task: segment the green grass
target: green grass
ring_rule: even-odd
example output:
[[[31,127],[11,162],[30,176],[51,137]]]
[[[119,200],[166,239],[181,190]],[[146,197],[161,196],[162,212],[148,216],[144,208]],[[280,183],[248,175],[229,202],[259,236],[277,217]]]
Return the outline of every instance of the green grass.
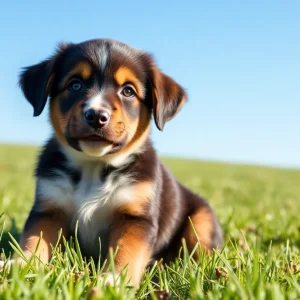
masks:
[[[183,259],[176,260],[173,264],[166,266],[159,263],[148,269],[143,278],[140,289],[136,290],[127,286],[122,277],[119,287],[103,286],[101,272],[101,267],[82,259],[74,241],[69,242],[64,254],[57,248],[50,264],[38,267],[32,262],[22,269],[14,267],[10,271],[6,268],[0,272],[0,299],[78,299],[82,298],[97,299],[154,299],[154,290],[167,290],[174,299],[300,299],[300,217],[300,170],[291,170],[215,163],[175,159],[163,159],[180,181],[196,192],[200,193],[209,199],[219,218],[224,230],[226,245],[222,252],[216,252],[210,257],[202,255],[199,262],[193,261],[184,250]],[[30,147],[21,147],[2,145],[0,149],[0,213],[4,213],[0,219],[0,247],[3,257],[7,257],[12,250],[9,241],[16,246],[10,238],[8,232],[18,240],[21,230],[32,204],[34,191],[34,179],[32,175],[38,149]]]

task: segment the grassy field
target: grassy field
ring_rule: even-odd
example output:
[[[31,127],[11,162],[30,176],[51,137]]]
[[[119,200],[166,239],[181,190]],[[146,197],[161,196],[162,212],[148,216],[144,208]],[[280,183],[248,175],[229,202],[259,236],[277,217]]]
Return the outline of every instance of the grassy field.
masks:
[[[184,252],[183,258],[167,266],[159,263],[148,269],[138,290],[126,286],[126,282],[121,277],[121,283],[116,288],[102,285],[101,267],[82,259],[74,241],[68,244],[66,251],[62,254],[57,248],[50,264],[40,267],[29,263],[23,270],[15,267],[10,270],[4,268],[0,273],[0,299],[148,299],[155,298],[155,291],[167,291],[175,299],[300,299],[300,170],[290,170],[174,159],[164,159],[164,161],[179,179],[191,189],[207,197],[218,215],[224,231],[226,244],[222,252],[216,252],[210,257],[203,255],[199,262],[195,262]],[[0,210],[3,214],[0,219],[0,250],[4,259],[12,250],[9,241],[14,244],[8,233],[18,240],[23,225],[33,201],[34,185],[33,170],[38,149],[30,147],[0,146]]]

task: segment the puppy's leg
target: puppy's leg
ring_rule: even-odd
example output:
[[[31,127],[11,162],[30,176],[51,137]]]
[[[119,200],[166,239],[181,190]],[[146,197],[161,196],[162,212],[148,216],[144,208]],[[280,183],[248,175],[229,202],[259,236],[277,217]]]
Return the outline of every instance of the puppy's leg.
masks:
[[[30,259],[34,253],[43,263],[48,263],[51,257],[51,245],[55,246],[58,240],[58,233],[61,228],[62,230],[62,235],[67,238],[68,230],[67,216],[61,211],[59,210],[52,210],[54,211],[41,212],[31,211],[31,212],[25,224],[24,230],[21,238],[20,245],[27,259]],[[24,263],[22,258],[16,258],[21,264]]]
[[[127,276],[128,278],[134,286],[138,286],[144,271],[150,261],[152,254],[152,249],[154,233],[153,227],[151,225],[147,220],[129,216],[124,216],[117,221],[115,221],[111,228],[109,246],[113,251],[118,250],[114,261],[116,273],[120,273],[125,266],[128,266],[127,271]],[[109,283],[113,283],[110,277],[109,279]]]
[[[189,217],[186,224],[183,234],[183,238],[185,239],[188,249],[190,253],[199,242],[201,247],[210,253],[212,249],[218,247],[222,247],[223,243],[222,231],[220,226],[211,208],[207,205],[203,205],[194,210],[194,211]],[[196,250],[195,257],[197,259],[198,254]]]

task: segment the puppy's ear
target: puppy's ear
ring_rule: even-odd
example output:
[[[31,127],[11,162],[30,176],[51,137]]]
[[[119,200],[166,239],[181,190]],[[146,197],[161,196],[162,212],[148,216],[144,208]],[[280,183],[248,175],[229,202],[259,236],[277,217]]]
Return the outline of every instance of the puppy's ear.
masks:
[[[60,44],[55,55],[48,59],[38,64],[24,68],[20,75],[19,83],[22,90],[25,96],[29,103],[33,106],[34,112],[34,116],[39,116],[42,112],[45,106],[48,97],[50,93],[53,77],[54,65],[57,58],[68,46],[70,44]]]
[[[153,112],[156,125],[158,129],[162,131],[166,122],[172,119],[180,110],[187,99],[186,93],[182,87],[171,78],[163,73],[156,67],[154,67],[153,72],[152,88],[153,106]]]

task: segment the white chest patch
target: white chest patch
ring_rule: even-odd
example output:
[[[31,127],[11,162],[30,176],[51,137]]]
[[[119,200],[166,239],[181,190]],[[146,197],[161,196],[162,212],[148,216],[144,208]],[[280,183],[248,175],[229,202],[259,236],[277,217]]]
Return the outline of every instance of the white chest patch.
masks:
[[[107,247],[109,225],[111,224],[113,212],[117,207],[129,202],[133,200],[133,191],[132,186],[133,180],[129,175],[125,174],[120,175],[114,170],[102,183],[100,175],[104,165],[93,162],[89,164],[85,164],[81,171],[81,178],[78,184],[74,185],[68,175],[60,171],[58,171],[54,179],[39,178],[37,184],[37,193],[41,201],[49,201],[54,205],[66,211],[68,215],[71,215],[72,222],[71,227],[74,228],[78,220],[78,229],[80,244],[85,253],[92,256],[97,257],[99,254],[100,245],[99,240],[101,241],[101,248],[105,250]]]

